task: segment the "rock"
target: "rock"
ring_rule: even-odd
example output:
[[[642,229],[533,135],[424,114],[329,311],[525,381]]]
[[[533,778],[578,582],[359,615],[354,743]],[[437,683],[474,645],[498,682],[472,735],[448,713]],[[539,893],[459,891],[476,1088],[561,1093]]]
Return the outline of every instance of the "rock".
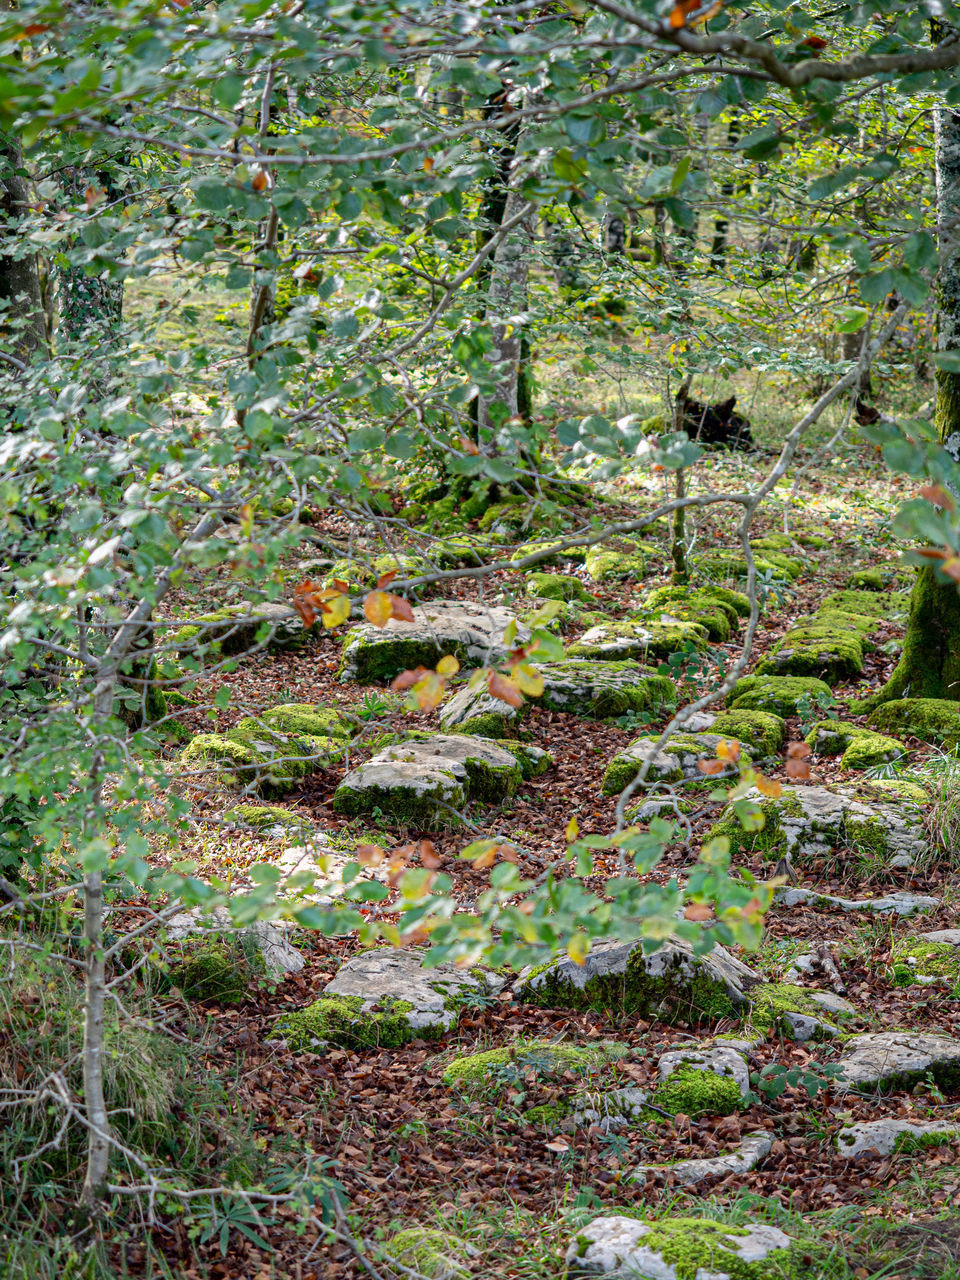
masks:
[[[766,1131],[755,1131],[745,1135],[737,1151],[727,1155],[685,1160],[666,1165],[640,1165],[634,1171],[632,1180],[642,1180],[650,1172],[661,1178],[670,1175],[682,1185],[693,1185],[709,1178],[749,1172],[770,1152],[773,1139]]]
[[[717,733],[678,733],[669,739],[659,752],[655,749],[659,736],[646,736],[639,739],[613,758],[607,768],[602,784],[602,792],[606,795],[618,794],[636,777],[645,761],[650,761],[647,779],[652,782],[673,782],[682,779],[703,779],[704,775],[699,766],[699,761],[716,758],[717,744],[730,740]],[[731,767],[724,772],[732,773],[737,771]]]
[[[713,1020],[730,1015],[747,1004],[746,989],[759,980],[757,974],[718,945],[705,956],[694,956],[691,945],[676,939],[645,955],[641,943],[606,941],[596,944],[580,966],[564,955],[537,968],[521,973],[513,990],[517,1001],[549,1008],[593,1009],[688,1020],[697,1016]]]
[[[714,717],[710,726],[714,732],[739,741],[748,751],[755,761],[779,753],[786,739],[786,722],[779,716],[769,712],[752,710],[731,710]],[[691,729],[695,728],[691,719],[687,724]]]
[[[698,711],[688,715],[683,726],[683,731],[693,733],[708,731],[715,723],[718,718],[715,713],[708,711]],[[719,732],[725,732],[722,728]]]
[[[567,1072],[586,1073],[629,1054],[628,1046],[615,1042],[600,1042],[588,1045],[532,1040],[464,1056],[448,1063],[443,1075],[443,1083],[467,1092],[482,1091],[500,1076],[515,1072],[518,1077],[523,1071],[532,1071],[544,1077],[562,1076]]]
[[[741,1097],[745,1098],[750,1090],[748,1066],[742,1054],[729,1045],[718,1045],[699,1049],[685,1049],[671,1050],[661,1055],[658,1061],[658,1075],[661,1082],[666,1082],[682,1066],[698,1072],[709,1072],[721,1077],[732,1079],[737,1084]]]
[[[633,1124],[643,1116],[648,1093],[641,1088],[629,1086],[573,1099],[570,1117],[577,1127],[595,1126],[605,1133],[616,1132]]]
[[[910,1031],[895,1031],[864,1034],[852,1037],[845,1045],[845,1052],[838,1064],[843,1073],[836,1087],[863,1090],[908,1088],[929,1072],[940,1087],[954,1089],[960,1084],[960,1040],[945,1035]]]
[[[225,823],[232,823],[251,828],[259,832],[266,837],[289,836],[293,833],[300,833],[312,830],[312,824],[302,816],[277,806],[237,805],[223,812],[222,818]]]
[[[586,573],[595,582],[615,581],[625,579],[640,579],[653,570],[652,558],[658,554],[658,549],[649,543],[627,538],[619,538],[620,549],[613,549],[606,543],[595,544],[587,549],[584,559]]]
[[[837,721],[819,721],[807,735],[805,740],[817,755],[841,755],[842,768],[863,769],[894,760],[906,754],[906,747],[899,740],[866,730],[854,724],[847,724]]]
[[[457,1021],[457,1003],[466,996],[498,994],[506,980],[490,971],[470,971],[452,964],[424,968],[423,953],[402,949],[378,948],[351,957],[343,963],[336,975],[323,989],[324,996],[360,997],[364,1013],[385,1001],[401,1001],[411,1006],[407,1014],[408,1023],[414,1030],[435,1029],[447,1030]]]
[[[868,716],[868,723],[885,733],[899,733],[906,734],[926,742],[942,743],[946,750],[960,744],[960,702],[933,698],[902,698],[883,703]]]
[[[193,654],[199,651],[229,656],[245,653],[260,644],[269,651],[295,648],[304,643],[309,633],[305,631],[302,620],[291,606],[275,602],[231,606],[198,616],[169,636],[166,642],[175,647],[180,654]],[[257,638],[262,628],[264,633],[259,642]]]
[[[914,858],[926,853],[929,846],[918,826],[915,815],[898,803],[864,798],[856,787],[842,787],[832,790],[818,786],[785,786],[778,798],[767,797],[754,790],[748,796],[757,803],[764,816],[764,826],[758,831],[746,831],[730,805],[722,811],[719,822],[709,832],[708,839],[724,836],[729,839],[732,852],[761,853],[770,860],[789,854],[794,861],[807,857],[822,857],[835,850],[848,847],[875,860],[907,854]]]
[[[859,676],[863,671],[863,639],[855,630],[824,622],[814,617],[805,619],[786,632],[756,668],[757,675],[816,677],[833,684]]]
[[[856,1016],[857,1011],[849,1001],[832,993],[785,983],[764,983],[750,991],[752,1006],[750,1018],[752,1025],[763,1030],[780,1030],[801,1043],[812,1039],[834,1038],[841,1033],[837,1024]]]
[[[806,904],[824,908],[839,908],[845,911],[869,911],[882,914],[893,914],[905,916],[936,909],[941,902],[938,898],[906,892],[899,892],[871,899],[849,899],[832,895],[820,894],[815,891],[798,887],[787,887],[777,891],[776,900],[786,906]]]
[[[706,629],[695,623],[680,621],[655,621],[645,616],[621,621],[609,621],[589,628],[567,651],[569,657],[607,660],[665,658],[691,644],[696,648],[704,648],[707,635]]]
[[[785,718],[797,714],[797,702],[803,697],[832,696],[830,686],[823,681],[812,677],[794,676],[754,675],[740,678],[726,697],[727,708],[735,710],[755,710],[764,711]]]
[[[960,994],[960,929],[947,929],[926,932],[912,938],[904,938],[895,945],[891,959],[893,981],[896,986],[922,985],[942,985],[950,988],[952,994]]]
[[[352,815],[370,813],[374,808],[412,825],[457,825],[464,805],[472,800],[495,804],[515,793],[524,773],[515,755],[494,741],[470,735],[431,735],[420,738],[413,737],[379,752],[366,763],[349,772],[333,795],[334,810]]]
[[[676,700],[676,686],[669,678],[653,674],[634,662],[605,662],[570,659],[548,664],[535,664],[544,681],[543,693],[536,697],[528,695],[526,706],[517,709],[493,697],[485,690],[460,690],[440,711],[440,722],[444,729],[503,737],[512,732],[528,706],[535,704],[589,718],[603,718],[621,715],[631,711],[649,711],[657,713]]]
[[[661,621],[688,622],[704,628],[710,640],[724,644],[736,628],[742,612],[742,602],[747,599],[738,593],[721,588],[676,586],[658,588],[647,594],[645,604],[653,617],[659,617]],[[749,601],[745,607],[749,615]],[[735,602],[727,597],[735,597]]]
[[[772,1272],[765,1262],[768,1257],[777,1271],[778,1252],[787,1263],[791,1239],[779,1229],[762,1224],[736,1228],[704,1218],[663,1218],[651,1223],[620,1216],[602,1216],[580,1229],[567,1250],[566,1261],[570,1277],[608,1276],[643,1280],[731,1280],[769,1280]]]
[[[527,595],[541,599],[569,601],[594,602],[596,598],[592,595],[581,580],[573,575],[538,572],[532,572],[527,575],[525,589]]]
[[[421,666],[433,668],[442,656],[452,653],[465,668],[502,660],[508,650],[503,640],[505,628],[517,619],[508,609],[465,602],[438,601],[414,608],[414,623],[391,618],[383,629],[365,623],[350,631],[345,642],[338,678],[366,683],[389,680],[403,671]],[[518,623],[517,641],[529,639],[529,629]]]
[[[250,925],[239,927],[234,923],[227,908],[220,907],[207,914],[197,908],[177,914],[168,920],[164,932],[166,941],[172,943],[195,939],[214,938],[228,936],[237,943],[252,971],[271,980],[282,978],[285,974],[299,972],[306,965],[303,956],[288,940],[289,931],[264,921],[256,921]]]
[[[252,791],[267,800],[281,797],[311,772],[340,762],[347,751],[343,739],[279,732],[260,727],[255,722],[248,721],[224,734],[199,734],[192,738],[180,755],[181,765],[188,767],[188,772],[201,774],[225,787]]]
[[[960,1139],[960,1114],[952,1121],[926,1121],[914,1122],[898,1117],[886,1117],[873,1121],[850,1124],[839,1132],[836,1139],[837,1148],[841,1155],[852,1158],[868,1152],[883,1156],[899,1150],[908,1150]]]

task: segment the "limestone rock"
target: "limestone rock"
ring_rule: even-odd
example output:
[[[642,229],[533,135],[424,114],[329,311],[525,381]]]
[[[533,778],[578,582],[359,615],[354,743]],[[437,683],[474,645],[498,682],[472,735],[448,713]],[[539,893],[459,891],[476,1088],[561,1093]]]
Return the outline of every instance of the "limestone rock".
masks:
[[[838,1064],[844,1072],[837,1086],[862,1090],[908,1087],[929,1072],[941,1087],[955,1087],[960,1081],[960,1039],[933,1033],[906,1031],[870,1033],[853,1037],[846,1043],[844,1055]]]
[[[335,976],[323,989],[323,996],[357,997],[362,1003],[363,1013],[382,1003],[402,1002],[412,1007],[405,1011],[410,1027],[417,1031],[429,1029],[450,1029],[457,1021],[456,1000],[470,993],[479,995],[496,994],[505,982],[492,972],[480,976],[450,963],[425,969],[422,954],[404,949],[378,948],[354,956],[345,961]]]
[[[403,671],[421,666],[433,667],[444,654],[454,654],[465,668],[501,660],[508,652],[503,640],[504,630],[516,617],[505,608],[469,602],[439,601],[414,608],[414,623],[392,619],[382,628],[364,623],[349,632],[344,646],[339,678],[366,683],[391,679]],[[529,629],[518,623],[517,641],[529,638]]]
[[[759,980],[757,974],[718,945],[705,956],[695,956],[691,945],[676,939],[645,955],[641,943],[610,941],[598,942],[580,966],[564,955],[540,967],[521,973],[514,989],[515,998],[524,1003],[553,1007],[610,1009],[619,1012],[686,1020],[698,1017],[712,1019],[729,1016],[747,1004],[746,990]]]
[[[742,1097],[746,1097],[750,1090],[748,1066],[741,1053],[730,1046],[715,1046],[701,1049],[681,1049],[671,1050],[661,1055],[658,1061],[658,1075],[661,1082],[665,1082],[674,1072],[683,1067],[696,1071],[713,1073],[722,1077],[731,1078],[737,1083]]]
[[[648,1093],[641,1088],[630,1086],[575,1098],[572,1103],[571,1118],[577,1127],[595,1126],[605,1133],[620,1131],[642,1117]]]
[[[281,650],[298,647],[307,637],[301,618],[291,606],[277,602],[229,606],[194,618],[168,638],[168,643],[175,645],[180,653],[189,653],[213,647],[221,654],[228,656],[247,652],[258,644],[257,637],[262,627],[266,630],[265,638],[259,642],[268,650]]]
[[[256,921],[251,925],[240,927],[235,925],[227,908],[219,907],[206,914],[199,908],[179,913],[168,920],[164,931],[165,941],[173,943],[207,937],[228,936],[236,941],[252,971],[260,973],[274,981],[287,973],[299,972],[306,965],[303,956],[288,940],[288,931],[264,921]]]
[[[755,1131],[745,1135],[736,1151],[727,1155],[685,1160],[666,1165],[639,1165],[634,1172],[634,1180],[642,1180],[650,1171],[660,1178],[670,1175],[682,1185],[693,1185],[709,1178],[726,1176],[731,1173],[742,1174],[751,1171],[771,1149],[773,1138],[766,1131]]]
[[[940,903],[940,899],[931,896],[915,894],[905,891],[870,899],[850,899],[833,895],[821,894],[813,890],[797,887],[790,887],[777,890],[776,900],[786,906],[810,904],[816,907],[839,908],[845,911],[868,911],[881,914],[893,914],[905,916],[936,909]]]
[[[647,780],[673,782],[682,779],[701,779],[705,776],[699,768],[699,761],[715,758],[718,743],[730,740],[721,734],[707,733],[678,733],[669,739],[660,751],[655,750],[657,738],[643,736],[613,758],[608,766],[602,785],[602,792],[608,795],[619,794],[637,774],[645,761],[650,760]]]
[[[441,727],[445,732],[475,734],[492,738],[502,738],[510,733],[519,719],[520,710],[493,696],[485,689],[475,690],[465,687],[460,690],[441,707],[438,718]]]
[[[568,650],[569,657],[606,660],[665,658],[690,644],[699,649],[705,645],[706,629],[693,622],[675,621],[654,621],[644,617],[602,623],[588,629]]]
[[[946,1140],[960,1139],[960,1112],[950,1121],[911,1121],[898,1117],[886,1117],[873,1121],[850,1124],[838,1133],[836,1141],[837,1148],[841,1155],[851,1158],[871,1152],[884,1156],[903,1146],[924,1145],[925,1141],[940,1135]]]
[[[379,752],[366,763],[349,772],[334,794],[333,806],[336,811],[354,815],[371,812],[374,808],[412,824],[457,825],[460,811],[470,799],[496,804],[514,793],[522,778],[522,767],[515,756],[494,741],[474,736],[453,734],[412,738]]]
[[[745,1228],[732,1227],[706,1219],[669,1218],[650,1223],[637,1219],[611,1215],[597,1218],[581,1229],[567,1250],[566,1259],[570,1277],[607,1276],[640,1280],[678,1280],[679,1272],[663,1255],[683,1253],[696,1268],[696,1280],[733,1280],[761,1280],[770,1273],[763,1263],[772,1253],[789,1250],[791,1239],[779,1229],[763,1224],[755,1224]],[[685,1278],[693,1273],[686,1266],[682,1273]]]

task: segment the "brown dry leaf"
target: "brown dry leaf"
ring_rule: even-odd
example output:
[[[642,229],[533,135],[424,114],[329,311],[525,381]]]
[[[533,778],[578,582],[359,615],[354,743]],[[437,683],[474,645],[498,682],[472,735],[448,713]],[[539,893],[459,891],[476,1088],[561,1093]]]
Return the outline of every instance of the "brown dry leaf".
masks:
[[[391,617],[395,619],[413,623],[415,620],[412,607],[408,600],[397,595],[391,594],[389,598],[391,606]]]
[[[317,602],[316,597],[320,587],[311,580],[307,578],[295,588],[292,603],[293,607],[302,619],[305,628],[310,628],[316,620],[317,614]]]
[[[684,909],[684,917],[689,920],[696,921],[705,921],[714,918],[714,909],[707,904],[697,903],[688,903]]]
[[[523,696],[517,685],[513,680],[499,672],[491,671],[488,677],[487,686],[491,696],[495,697],[518,709],[523,703]]]
[[[419,843],[418,849],[420,860],[423,866],[429,869],[434,870],[439,869],[443,864],[443,860],[437,853],[436,848],[432,841],[423,838]]]
[[[700,772],[709,776],[716,775],[722,772],[724,768],[723,762],[718,759],[698,759],[697,763],[697,767]]]
[[[377,581],[377,588],[383,590],[390,584],[397,575],[397,571],[393,570],[380,576]]]
[[[920,490],[920,496],[924,498],[933,504],[950,512],[954,511],[956,505],[954,497],[942,485],[932,484],[924,484]]]
[[[384,860],[386,856],[385,850],[381,846],[370,844],[362,844],[357,847],[356,852],[357,860],[366,866],[379,866]]]
[[[268,184],[268,180],[264,171],[260,170],[253,177],[251,183],[253,190],[260,192],[264,190]]]
[[[786,775],[792,779],[805,780],[810,778],[810,767],[808,758],[811,754],[811,747],[804,742],[792,742],[787,749],[787,757],[785,768]]]

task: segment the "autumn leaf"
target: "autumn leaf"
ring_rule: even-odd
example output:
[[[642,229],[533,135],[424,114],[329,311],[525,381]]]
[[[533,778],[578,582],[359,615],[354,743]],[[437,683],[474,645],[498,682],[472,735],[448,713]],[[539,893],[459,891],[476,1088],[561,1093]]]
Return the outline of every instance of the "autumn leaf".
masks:
[[[517,685],[513,680],[499,672],[491,671],[488,677],[487,686],[490,695],[497,698],[518,709],[523,703],[523,697]]]
[[[383,628],[392,616],[392,607],[389,595],[381,590],[376,590],[369,593],[364,600],[363,609],[364,615],[371,624],[379,628]]]
[[[323,628],[331,629],[342,624],[350,618],[350,596],[334,591],[327,590],[320,593],[318,600]]]
[[[317,613],[316,608],[316,598],[319,588],[310,579],[306,579],[295,588],[292,602],[293,606],[303,621],[305,628],[310,628],[316,620]]]
[[[738,760],[741,753],[741,745],[736,739],[722,739],[717,743],[716,750],[716,754],[718,759],[724,762],[734,762]]]
[[[381,590],[385,589],[397,576],[397,570],[393,570],[380,576],[377,581],[377,587]]]
[[[569,957],[576,965],[583,966],[590,948],[590,938],[585,934],[578,932],[569,939],[567,946],[567,953]]]
[[[268,186],[268,180],[266,174],[263,170],[259,170],[252,178],[251,185],[254,191],[261,192]]]
[[[954,497],[942,486],[934,484],[925,484],[919,491],[921,496],[933,504],[950,512],[955,511],[956,503]]]
[[[398,674],[391,683],[391,690],[399,692],[410,689],[418,683],[425,675],[429,674],[429,669],[423,666],[420,666],[414,669],[407,670]]]
[[[453,654],[447,654],[442,657],[437,664],[436,670],[439,675],[445,678],[449,678],[458,672],[460,665],[458,660]]]
[[[940,565],[941,572],[956,582],[960,584],[960,558],[954,556]]]
[[[511,675],[522,693],[531,697],[539,697],[544,692],[544,680],[542,675],[536,668],[525,662],[519,662],[512,668]]]
[[[434,168],[434,159],[428,155],[423,162],[423,170],[427,173],[431,173]]]
[[[391,608],[391,617],[395,619],[411,623],[415,622],[413,611],[409,601],[402,597],[392,594],[389,597]]]
[[[718,759],[698,759],[697,763],[697,767],[700,772],[709,776],[716,775],[722,772],[724,768],[723,762]]]
[[[496,860],[498,848],[495,842],[491,842],[490,847],[484,850],[471,860],[472,866],[476,869],[485,869],[491,867]]]
[[[805,780],[810,778],[810,768],[808,758],[812,752],[809,745],[803,742],[794,742],[788,745],[785,769],[787,776],[793,779]]]
[[[782,786],[779,781],[769,778],[762,774],[758,774],[755,781],[756,788],[764,795],[771,798],[779,798],[782,793]]]
[[[379,866],[384,860],[386,856],[385,850],[381,846],[370,844],[361,844],[356,849],[356,857],[359,862],[366,866]]]
[[[461,435],[458,440],[458,447],[471,456],[478,456],[480,452],[479,448],[476,443]]]
[[[92,210],[104,195],[104,190],[89,184],[84,191],[84,198],[87,210]]]
[[[433,843],[429,839],[424,839],[419,842],[418,849],[421,864],[425,867],[431,870],[438,870],[443,864],[443,859],[439,856]]]
[[[579,829],[578,820],[574,814],[568,822],[565,832],[565,838],[568,844],[572,842],[577,838]]]

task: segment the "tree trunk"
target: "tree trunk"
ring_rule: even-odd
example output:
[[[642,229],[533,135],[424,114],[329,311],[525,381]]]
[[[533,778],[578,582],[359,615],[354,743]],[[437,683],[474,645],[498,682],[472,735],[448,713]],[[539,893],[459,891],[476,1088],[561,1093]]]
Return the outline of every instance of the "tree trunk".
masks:
[[[884,688],[861,704],[866,709],[900,697],[931,697],[960,701],[960,594],[954,582],[938,582],[934,567],[921,568],[913,589],[904,647],[898,666]],[[960,225],[960,112],[943,105],[935,113],[937,221],[940,262],[937,323],[939,351],[960,351],[960,255],[957,238]],[[937,369],[935,421],[942,444],[960,460],[960,374]]]
[[[499,242],[494,254],[487,295],[487,317],[495,344],[489,356],[492,363],[500,366],[492,393],[479,398],[478,425],[480,431],[494,432],[506,419],[519,416],[518,393],[522,359],[522,326],[511,318],[525,309],[534,216],[533,210]],[[521,210],[526,201],[519,192],[510,191],[503,214],[504,223],[511,221]]]
[[[45,352],[47,348],[45,317],[37,258],[35,252],[14,257],[10,251],[0,250],[0,305],[4,304],[0,313],[0,339],[7,354],[25,362],[36,351]],[[18,138],[0,134],[0,230],[8,234],[15,230],[17,221],[26,214],[29,204],[28,182],[19,171],[23,168],[22,150]]]

